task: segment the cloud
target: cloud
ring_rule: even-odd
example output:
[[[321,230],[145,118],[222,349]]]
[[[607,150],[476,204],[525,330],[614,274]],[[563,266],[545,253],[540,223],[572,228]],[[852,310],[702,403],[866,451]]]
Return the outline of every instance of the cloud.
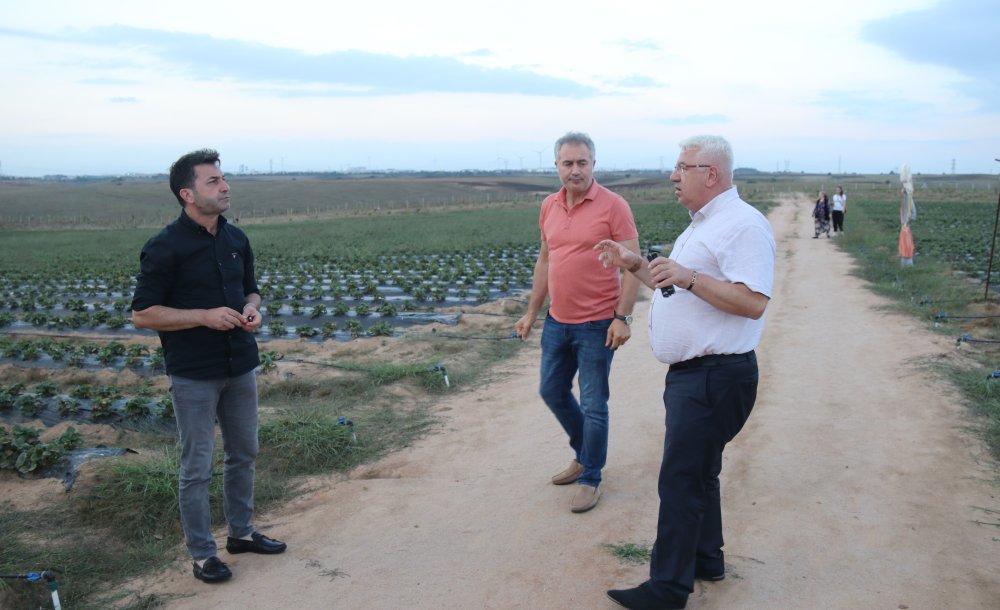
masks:
[[[726,115],[720,114],[710,114],[708,115],[692,115],[681,117],[673,117],[657,119],[656,122],[663,125],[675,126],[692,125],[696,125],[712,123],[729,123],[730,119]]]
[[[622,78],[614,82],[615,85],[623,87],[642,88],[647,88],[662,87],[661,83],[655,79],[647,76],[635,75]]]
[[[521,69],[477,67],[449,57],[429,56],[400,57],[354,50],[312,55],[297,50],[273,47],[257,43],[221,39],[206,35],[119,26],[105,26],[59,36],[59,42],[82,43],[143,53],[179,70],[188,78],[207,81],[228,81],[262,90],[274,84],[278,96],[366,96],[423,93],[470,93],[560,97],[594,97],[600,92],[594,87],[568,79],[553,77]],[[0,29],[0,35],[36,37],[30,33]],[[481,50],[471,52],[477,56],[490,51]]]
[[[119,96],[115,97],[109,98],[109,102],[116,104],[136,104],[141,102],[138,98],[127,96]]]
[[[131,79],[111,78],[103,77],[95,78],[81,79],[76,82],[83,84],[106,86],[128,86],[140,84],[138,80]]]
[[[949,67],[969,78],[971,82],[963,87],[965,93],[982,101],[986,111],[1000,111],[1000,63],[996,58],[995,45],[1000,38],[1000,11],[995,0],[949,0],[927,9],[892,16],[869,23],[862,30],[863,39],[887,48],[911,61]]]
[[[650,39],[640,40],[633,40],[621,39],[611,43],[630,51],[659,51],[661,48],[658,43]]]
[[[458,54],[464,57],[491,57],[495,54],[488,49],[482,48]]]
[[[868,91],[836,90],[823,93],[815,103],[819,106],[839,112],[849,118],[885,125],[895,124],[901,125],[924,119],[938,113],[932,105],[916,102],[904,96],[902,92],[897,95],[875,93]]]
[[[63,40],[57,36],[21,30],[0,27],[0,37],[25,38],[35,40],[54,42],[60,42]]]

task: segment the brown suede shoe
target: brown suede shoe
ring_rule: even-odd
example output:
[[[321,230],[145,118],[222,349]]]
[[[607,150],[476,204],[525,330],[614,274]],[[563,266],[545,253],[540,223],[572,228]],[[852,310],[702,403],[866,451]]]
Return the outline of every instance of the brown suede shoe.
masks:
[[[552,483],[556,485],[565,485],[575,482],[583,472],[583,466],[574,459],[565,469],[552,477]]]
[[[571,511],[574,513],[582,513],[590,510],[596,506],[601,495],[600,489],[586,485],[579,485],[577,490],[571,503]]]

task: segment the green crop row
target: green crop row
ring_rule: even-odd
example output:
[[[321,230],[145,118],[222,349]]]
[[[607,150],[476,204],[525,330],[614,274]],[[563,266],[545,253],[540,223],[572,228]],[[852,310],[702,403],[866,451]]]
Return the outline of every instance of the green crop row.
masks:
[[[933,200],[925,201],[917,200],[917,217],[909,223],[915,246],[914,259],[927,258],[936,260],[970,276],[985,281],[993,246],[993,233],[997,209],[997,201],[976,201],[962,202]],[[861,200],[856,204],[864,207],[866,222],[875,223],[881,230],[898,231],[901,226],[899,203],[894,201]],[[994,269],[992,280],[996,280],[999,269]]]

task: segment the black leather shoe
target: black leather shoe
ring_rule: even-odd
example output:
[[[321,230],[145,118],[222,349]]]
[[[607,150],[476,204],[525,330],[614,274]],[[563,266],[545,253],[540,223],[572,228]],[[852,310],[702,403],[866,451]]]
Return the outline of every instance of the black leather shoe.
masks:
[[[622,590],[611,590],[607,591],[608,597],[620,606],[633,610],[682,610],[686,605],[686,601],[681,603],[673,604],[663,601],[647,588],[647,583],[644,583],[638,587]]]
[[[230,537],[227,538],[226,550],[232,554],[236,554],[249,552],[261,554],[278,554],[284,552],[287,547],[286,543],[272,539],[258,532],[254,532],[251,536],[252,540],[246,540]]]
[[[695,578],[699,580],[713,582],[720,581],[724,580],[726,576],[724,571],[720,573],[708,573],[695,570]]]
[[[215,583],[224,581],[230,579],[232,574],[227,565],[215,556],[207,559],[202,567],[193,562],[193,572],[195,577],[206,583]]]

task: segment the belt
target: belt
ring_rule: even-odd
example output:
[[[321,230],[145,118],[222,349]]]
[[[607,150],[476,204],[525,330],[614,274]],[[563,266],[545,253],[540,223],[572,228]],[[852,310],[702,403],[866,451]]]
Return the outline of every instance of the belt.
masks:
[[[705,355],[669,365],[670,370],[679,370],[733,364],[742,362],[755,361],[755,352],[752,350],[746,353],[738,354]]]

